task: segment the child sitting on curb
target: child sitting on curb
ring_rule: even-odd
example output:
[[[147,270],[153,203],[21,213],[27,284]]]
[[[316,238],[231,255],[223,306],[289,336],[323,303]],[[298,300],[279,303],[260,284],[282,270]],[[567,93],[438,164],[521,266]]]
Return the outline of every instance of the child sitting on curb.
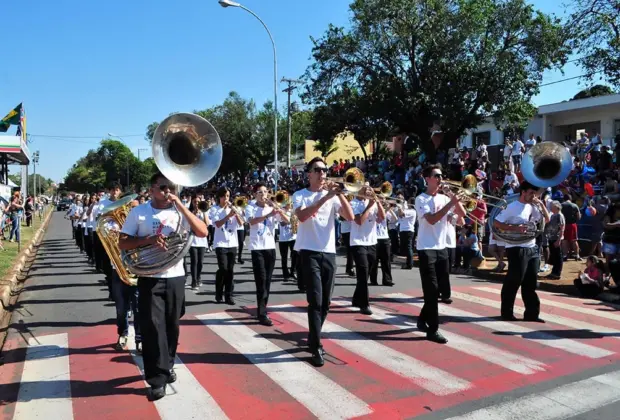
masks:
[[[603,261],[593,255],[592,255],[587,258],[585,271],[578,274],[578,278],[574,280],[574,284],[583,298],[594,298],[604,291],[605,284],[604,279],[604,275],[605,269]]]

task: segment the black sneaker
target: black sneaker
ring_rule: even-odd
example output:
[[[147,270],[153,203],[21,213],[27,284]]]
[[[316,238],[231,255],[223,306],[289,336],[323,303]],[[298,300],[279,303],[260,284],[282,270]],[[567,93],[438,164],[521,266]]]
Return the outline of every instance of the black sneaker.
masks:
[[[448,341],[442,334],[437,331],[433,333],[428,332],[426,338],[430,341],[441,344],[446,344]]]
[[[450,304],[454,301],[450,298],[443,298],[442,297],[441,302],[446,304]]]
[[[372,315],[372,311],[371,311],[370,307],[367,306],[365,307],[360,308],[360,313],[364,315]]]
[[[164,386],[156,388],[151,388],[150,392],[148,397],[150,401],[156,401],[162,398],[166,395],[166,387],[164,384]]]
[[[313,353],[313,354],[311,358],[311,364],[316,367],[320,367],[324,365],[324,359],[322,353],[318,350]]]
[[[177,381],[177,375],[173,367],[170,371],[169,376],[166,382],[169,384],[173,383]]]
[[[273,323],[271,319],[267,316],[262,316],[258,318],[260,324],[266,326],[273,326]]]
[[[119,336],[116,344],[115,349],[118,351],[126,351],[128,348],[127,344],[128,340],[128,337],[126,336]]]
[[[235,303],[236,303],[232,297],[227,297],[229,298],[226,298],[225,302],[227,303],[225,304],[231,305],[235,305]]]

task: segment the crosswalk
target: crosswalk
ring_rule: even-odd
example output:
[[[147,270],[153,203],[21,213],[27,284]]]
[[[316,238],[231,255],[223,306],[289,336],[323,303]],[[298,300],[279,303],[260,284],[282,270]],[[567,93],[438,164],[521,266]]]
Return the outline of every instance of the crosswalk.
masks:
[[[270,307],[274,327],[259,326],[252,315],[253,310],[236,309],[183,317],[176,366],[178,381],[168,386],[166,397],[154,403],[147,401],[142,360],[132,347],[125,353],[115,352],[111,346],[115,327],[108,325],[73,329],[62,333],[29,338],[26,349],[7,341],[8,351],[24,355],[0,367],[0,419],[31,419],[49,417],[61,419],[133,418],[190,419],[391,419],[410,418],[450,408],[444,418],[479,420],[520,418],[556,420],[588,412],[602,406],[620,402],[620,371],[612,368],[620,362],[620,309],[592,300],[581,300],[541,291],[542,316],[547,323],[506,322],[498,318],[500,289],[498,285],[455,287],[452,305],[440,304],[441,330],[450,342],[442,346],[425,340],[415,323],[423,302],[418,292],[385,294],[371,299],[373,316],[360,315],[347,297],[336,297],[323,328],[326,365],[317,369],[310,365],[306,348],[307,320],[304,301]],[[485,403],[485,398],[576,374],[580,379],[499,403]],[[480,400],[478,407],[455,414],[462,403]],[[524,311],[519,299],[514,310],[518,314]]]

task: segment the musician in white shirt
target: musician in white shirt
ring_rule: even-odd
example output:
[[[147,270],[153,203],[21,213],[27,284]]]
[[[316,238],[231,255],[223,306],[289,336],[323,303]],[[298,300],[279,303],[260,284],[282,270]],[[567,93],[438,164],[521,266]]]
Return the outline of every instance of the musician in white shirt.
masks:
[[[140,277],[138,281],[140,318],[143,342],[143,355],[145,378],[151,388],[150,399],[155,400],[165,397],[166,384],[175,382],[177,378],[173,368],[179,336],[179,321],[185,306],[185,295],[184,291],[185,281],[183,258],[172,267],[149,277]],[[123,225],[119,239],[119,249],[124,250],[131,250],[144,246],[151,246],[165,250],[167,245],[165,238],[181,229],[185,230],[190,229],[197,237],[206,237],[207,231],[205,223],[193,214],[189,210],[174,193],[176,186],[159,172],[151,178],[151,201],[133,208],[129,213]]]
[[[384,219],[376,224],[377,241],[376,250],[376,259],[370,270],[370,284],[377,285],[378,269],[379,263],[381,264],[382,276],[382,286],[392,286],[394,285],[391,272],[391,261],[392,257],[391,252],[391,242],[388,229],[389,224],[397,221],[398,219],[394,212],[394,208],[390,208],[385,211],[386,215]]]
[[[311,363],[316,366],[322,366],[324,362],[320,336],[322,327],[328,313],[334,286],[334,278],[336,270],[335,229],[335,218],[339,213],[345,220],[352,221],[354,216],[351,206],[338,185],[327,182],[326,177],[328,169],[324,159],[316,157],[309,162],[306,169],[308,175],[309,187],[298,191],[293,195],[293,207],[299,222],[298,233],[295,248],[299,253],[301,268],[300,272],[303,276],[308,304],[308,314],[309,334],[308,341],[309,349],[312,354]]]
[[[355,271],[353,270],[354,264],[354,260],[350,243],[351,226],[353,222],[345,220],[341,218],[340,228],[342,243],[345,247],[346,255],[346,259],[345,270],[346,274],[352,277],[355,277]]]
[[[352,301],[352,306],[360,308],[360,313],[367,315],[373,315],[369,305],[369,297],[368,284],[371,267],[376,263],[377,223],[383,222],[385,218],[385,212],[383,207],[377,199],[372,188],[365,186],[359,193],[371,199],[363,199],[355,198],[352,202],[352,207],[355,218],[351,225],[351,246],[356,266],[357,282]]]
[[[95,233],[94,242],[95,268],[97,272],[104,273],[107,285],[110,292],[110,296],[112,296],[112,279],[113,271],[110,259],[104,248],[98,235]],[[95,225],[104,208],[111,204],[119,198],[122,191],[120,183],[111,183],[108,189],[109,198],[104,198],[100,192],[100,199],[93,209],[93,214]]]
[[[290,278],[297,280],[299,290],[305,289],[296,273],[298,268],[298,253],[294,250],[297,234],[293,232],[292,225],[290,220],[293,215],[292,207],[292,203],[288,202],[284,208],[284,214],[288,220],[288,222],[282,217],[277,217],[280,225],[279,240],[279,248],[280,252],[283,276],[286,282]],[[289,252],[291,261],[290,270],[288,265]]]
[[[440,165],[430,165],[422,171],[427,185],[426,192],[418,196],[415,200],[415,207],[418,218],[418,233],[416,246],[418,251],[420,272],[424,297],[424,304],[416,326],[427,333],[427,339],[437,343],[444,344],[448,341],[438,330],[439,321],[438,316],[438,303],[440,284],[449,283],[449,259],[446,241],[449,224],[448,218],[451,211],[458,216],[465,217],[465,211],[457,196],[448,191],[444,194],[439,194],[443,176]]]
[[[216,291],[215,295],[217,303],[221,303],[224,295],[227,304],[234,305],[235,303],[233,296],[234,288],[234,271],[235,259],[238,248],[238,240],[237,229],[240,224],[243,224],[243,219],[234,206],[230,202],[230,190],[225,187],[220,187],[216,193],[216,198],[218,201],[218,205],[212,207],[209,213],[209,218],[215,226],[214,237],[214,246],[218,265],[218,269],[216,273]]]
[[[267,313],[267,307],[272,277],[275,266],[276,255],[275,244],[275,227],[276,217],[280,217],[287,223],[288,218],[281,209],[274,207],[272,201],[266,202],[268,191],[264,184],[258,183],[254,188],[256,199],[255,204],[246,206],[245,217],[250,226],[250,234],[249,249],[251,253],[252,265],[256,287],[257,305],[257,317],[260,324],[267,326],[274,325]]]
[[[399,217],[400,243],[401,255],[406,256],[406,261],[402,268],[405,269],[413,269],[413,242],[415,231],[415,227],[417,215],[414,206],[412,205],[415,199],[411,197],[409,205],[405,202],[403,205],[399,207],[396,213]]]
[[[532,239],[521,244],[505,243],[506,252],[508,263],[508,271],[501,292],[501,317],[505,320],[513,321],[517,319],[514,315],[514,305],[517,293],[520,287],[525,308],[524,321],[543,322],[540,318],[540,301],[536,292],[537,284],[537,278],[540,266],[540,257],[536,239]],[[538,222],[542,216],[548,224],[550,217],[547,208],[536,195],[538,188],[525,180],[521,185],[519,199],[510,203],[494,220],[494,227],[511,232],[525,233],[528,225]]]

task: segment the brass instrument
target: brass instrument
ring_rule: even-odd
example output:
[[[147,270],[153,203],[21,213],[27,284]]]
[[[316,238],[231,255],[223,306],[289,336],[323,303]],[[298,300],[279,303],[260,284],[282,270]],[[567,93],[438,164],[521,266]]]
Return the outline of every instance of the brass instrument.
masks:
[[[344,189],[351,193],[355,194],[361,190],[365,183],[364,173],[359,168],[352,167],[346,171],[343,177],[331,177],[325,178],[329,181],[337,183],[343,185]]]
[[[291,232],[296,235],[298,231],[299,224],[299,220],[295,214],[293,212],[290,218]]]
[[[119,234],[128,214],[132,207],[132,203],[138,195],[132,194],[124,197],[103,208],[97,220],[96,230],[97,234],[117,273],[121,281],[130,286],[137,286],[137,279],[128,269],[121,258],[121,252],[118,245]]]
[[[569,151],[559,143],[551,142],[543,142],[535,145],[524,155],[521,165],[521,171],[525,180],[536,187],[543,188],[552,187],[560,184],[568,177],[574,166],[572,157]],[[538,222],[529,222],[524,225],[525,232],[501,229],[495,226],[495,220],[499,213],[503,210],[512,202],[519,199],[520,194],[514,194],[504,198],[490,213],[489,218],[492,234],[500,241],[516,245],[528,242],[540,235],[544,231],[545,225],[544,217]],[[539,209],[540,215],[544,213]]]
[[[288,192],[285,190],[281,190],[275,193],[272,201],[278,206],[276,207],[284,207],[289,204],[290,200],[290,196]]]
[[[521,171],[524,179],[533,185],[541,188],[545,188],[557,186],[565,180],[573,169],[573,159],[570,153],[565,147],[558,143],[549,141],[538,143],[529,149],[523,157],[521,165]]]
[[[198,210],[204,213],[208,211],[209,210],[209,206],[207,202],[208,201],[199,201],[197,206]]]
[[[384,181],[379,188],[374,188],[375,193],[385,198],[390,198],[393,193],[393,188],[392,184],[388,181]]]
[[[240,196],[236,198],[235,199],[233,203],[234,207],[237,207],[243,209],[248,205],[248,198],[245,196]]]
[[[222,144],[219,135],[213,126],[205,119],[195,114],[183,113],[177,113],[165,118],[155,131],[152,142],[152,154],[157,167],[163,175],[173,183],[182,186],[195,186],[203,184],[213,178],[219,169],[222,159]],[[149,245],[130,250],[121,250],[120,259],[129,272],[137,276],[148,276],[162,272],[178,264],[188,252],[193,240],[193,234],[191,230],[183,228],[183,223],[178,223],[176,231],[165,238],[166,245],[165,249]],[[175,204],[174,209],[177,213],[180,221],[182,216]]]

